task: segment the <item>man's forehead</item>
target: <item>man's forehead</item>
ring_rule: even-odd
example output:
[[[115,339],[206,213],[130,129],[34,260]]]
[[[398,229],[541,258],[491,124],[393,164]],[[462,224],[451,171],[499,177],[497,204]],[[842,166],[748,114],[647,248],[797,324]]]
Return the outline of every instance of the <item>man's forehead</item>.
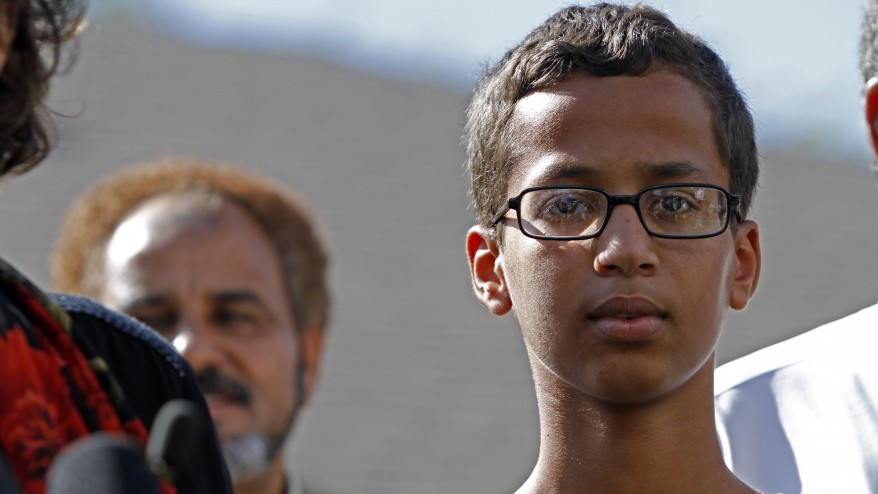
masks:
[[[168,194],[156,196],[144,201],[131,211],[117,226],[108,241],[106,254],[108,262],[122,262],[148,249],[171,241],[180,236],[201,228],[217,227],[230,212],[238,207],[218,196],[188,193],[186,194]]]
[[[128,218],[139,216],[146,217],[153,226],[159,229],[169,228],[181,224],[187,224],[192,226],[215,223],[221,218],[223,212],[236,207],[220,195],[214,193],[194,191],[185,191],[154,196],[144,201],[128,215]]]

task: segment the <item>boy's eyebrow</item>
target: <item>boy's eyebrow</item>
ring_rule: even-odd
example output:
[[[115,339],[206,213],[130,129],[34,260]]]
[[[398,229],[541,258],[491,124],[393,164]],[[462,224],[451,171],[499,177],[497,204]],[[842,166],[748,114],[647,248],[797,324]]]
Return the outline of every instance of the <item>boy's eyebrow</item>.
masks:
[[[703,169],[694,163],[687,161],[672,161],[670,162],[658,163],[647,165],[643,170],[643,174],[648,177],[677,179],[693,177],[701,181],[706,181],[707,177]]]
[[[598,175],[597,170],[591,167],[582,165],[562,165],[551,172],[552,177],[561,179],[572,178],[583,178],[592,177]]]
[[[694,163],[689,161],[668,161],[670,162],[654,163],[645,165],[642,169],[641,174],[647,178],[655,178],[676,179],[693,178],[700,181],[706,181],[707,177],[703,169]],[[548,170],[545,178],[560,179],[577,179],[594,177],[599,175],[598,169],[590,166],[584,165],[563,164]]]

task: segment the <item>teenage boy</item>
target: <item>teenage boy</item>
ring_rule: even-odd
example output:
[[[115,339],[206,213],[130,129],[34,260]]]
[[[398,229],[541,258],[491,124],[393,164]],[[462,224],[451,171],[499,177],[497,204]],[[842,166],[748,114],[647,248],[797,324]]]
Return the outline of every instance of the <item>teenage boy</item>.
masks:
[[[716,346],[727,308],[743,309],[757,286],[761,259],[757,224],[746,219],[756,183],[758,168],[752,118],[724,63],[700,38],[679,29],[661,13],[647,6],[598,5],[561,9],[508,52],[483,78],[467,111],[466,140],[477,224],[467,233],[466,244],[475,295],[494,315],[514,313],[522,332],[532,368],[540,416],[541,444],[536,466],[518,493],[754,492],[724,465],[714,423],[713,378]]]

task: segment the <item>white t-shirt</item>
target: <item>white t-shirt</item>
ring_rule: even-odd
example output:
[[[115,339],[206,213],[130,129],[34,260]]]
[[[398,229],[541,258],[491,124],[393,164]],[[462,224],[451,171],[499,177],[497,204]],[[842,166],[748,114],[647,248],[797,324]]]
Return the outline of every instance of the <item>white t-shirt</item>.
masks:
[[[739,477],[762,492],[845,494],[878,493],[878,304],[786,341],[771,346],[719,367],[716,372],[715,388],[718,431],[726,462]]]

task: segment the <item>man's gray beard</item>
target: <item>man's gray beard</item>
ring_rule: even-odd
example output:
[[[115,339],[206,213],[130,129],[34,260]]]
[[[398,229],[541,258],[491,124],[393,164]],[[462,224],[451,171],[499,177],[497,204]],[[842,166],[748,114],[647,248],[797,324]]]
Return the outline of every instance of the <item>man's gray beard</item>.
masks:
[[[222,442],[223,454],[233,483],[246,480],[257,478],[267,473],[273,462],[283,448],[284,437],[271,437],[260,434],[247,434],[231,438]]]

